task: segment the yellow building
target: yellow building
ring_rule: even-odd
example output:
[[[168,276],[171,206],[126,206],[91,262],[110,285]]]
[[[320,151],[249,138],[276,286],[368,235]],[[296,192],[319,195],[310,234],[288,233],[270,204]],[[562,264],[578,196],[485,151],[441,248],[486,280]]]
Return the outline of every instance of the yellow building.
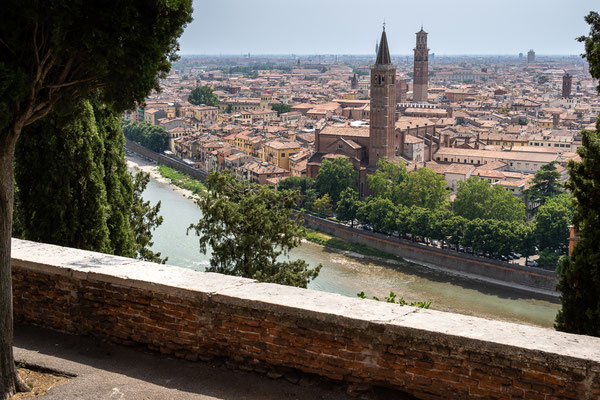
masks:
[[[537,126],[543,129],[551,129],[553,128],[553,124],[552,119],[539,119],[537,123]]]
[[[260,147],[261,143],[265,140],[260,136],[256,135],[252,135],[253,132],[249,130],[245,130],[237,134],[233,134],[226,137],[225,139],[230,145],[246,154],[251,155],[257,157],[261,156]]]
[[[297,142],[293,141],[272,140],[263,144],[261,155],[261,160],[274,164],[286,170],[290,171],[290,162],[289,157],[294,154],[298,153],[301,149],[301,145]]]

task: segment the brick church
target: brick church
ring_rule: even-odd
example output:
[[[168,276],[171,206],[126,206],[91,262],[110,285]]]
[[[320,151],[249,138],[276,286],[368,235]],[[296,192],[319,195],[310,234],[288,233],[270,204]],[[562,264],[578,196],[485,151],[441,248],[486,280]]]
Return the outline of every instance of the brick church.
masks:
[[[336,125],[327,124],[316,129],[315,136],[315,152],[308,161],[307,176],[315,178],[323,160],[344,157],[348,158],[359,173],[359,192],[361,197],[368,194],[366,175],[374,173],[379,158],[386,157],[389,161],[410,162],[425,162],[425,140],[420,137],[407,134],[408,130],[404,125],[396,121],[396,94],[397,84],[396,69],[391,60],[386,33],[384,27],[379,45],[375,64],[371,67],[370,96],[370,126],[354,126],[350,124]],[[421,132],[433,136],[435,132],[435,126],[421,128]],[[430,153],[428,159],[432,159]]]

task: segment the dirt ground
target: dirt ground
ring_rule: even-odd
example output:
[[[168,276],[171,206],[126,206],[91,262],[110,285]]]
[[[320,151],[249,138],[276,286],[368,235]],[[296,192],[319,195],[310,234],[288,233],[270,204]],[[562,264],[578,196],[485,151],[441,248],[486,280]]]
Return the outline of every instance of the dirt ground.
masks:
[[[71,378],[57,375],[50,372],[42,372],[30,369],[26,367],[18,367],[17,369],[21,377],[32,390],[29,392],[19,393],[10,398],[10,400],[27,400],[35,398],[44,394],[51,388],[66,382]]]

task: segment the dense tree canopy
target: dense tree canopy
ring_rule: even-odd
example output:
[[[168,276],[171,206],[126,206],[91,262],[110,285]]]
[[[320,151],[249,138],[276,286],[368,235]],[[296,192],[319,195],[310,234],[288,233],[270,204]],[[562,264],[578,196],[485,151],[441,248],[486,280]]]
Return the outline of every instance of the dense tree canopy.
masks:
[[[562,307],[557,316],[556,323],[557,329],[569,332],[596,336],[600,336],[600,132],[596,131],[582,131],[582,138],[583,146],[578,149],[578,153],[581,157],[581,162],[571,161],[568,166],[570,179],[567,184],[575,199],[575,210],[573,221],[579,233],[579,241],[575,247],[572,256],[563,260],[560,271],[560,281],[557,287],[562,293],[561,301]],[[600,129],[600,122],[597,122],[597,129]]]
[[[188,98],[189,103],[196,105],[204,105],[218,107],[219,103],[218,97],[213,92],[212,88],[205,86],[199,86],[192,90]]]
[[[15,219],[14,230],[15,236],[30,240],[160,262],[160,253],[153,253],[149,248],[152,244],[152,230],[163,221],[158,215],[160,204],[153,206],[143,200],[141,195],[149,179],[147,174],[139,173],[134,180],[127,169],[123,146],[123,136],[120,126],[120,117],[98,102],[83,100],[67,113],[53,111],[45,119],[25,128],[25,133],[17,145],[15,178],[17,188],[14,213]]]
[[[168,133],[162,127],[142,122],[125,122],[123,125],[123,133],[127,139],[134,141],[151,150],[159,153],[169,148],[169,142]]]
[[[443,177],[435,172],[427,168],[421,168],[414,171],[409,172],[400,185],[399,190],[399,201],[406,207],[416,206],[433,210],[448,206],[448,199],[450,192],[447,188],[447,184]]]
[[[582,131],[582,146],[577,150],[582,162],[569,161],[569,180],[566,186],[575,198],[575,211],[573,219],[574,224],[579,233],[579,241],[576,245],[571,257],[565,257],[561,263],[560,280],[556,288],[562,292],[562,307],[556,318],[556,329],[581,334],[600,336],[600,117],[598,117],[595,131]],[[585,44],[586,53],[584,57],[588,59],[591,76],[600,80],[600,14],[591,11],[585,19],[590,26],[590,35],[578,39]],[[600,84],[597,89],[600,93]]]
[[[297,201],[298,191],[278,191],[267,185],[250,184],[236,180],[228,170],[222,173],[211,172],[206,181],[207,190],[197,201],[203,215],[199,222],[189,227],[200,237],[200,250],[205,253],[210,246],[212,250],[209,271],[256,279],[260,281],[302,287],[306,287],[308,283],[319,274],[320,265],[312,270],[304,260],[283,260],[292,248],[298,246],[305,235],[305,231],[300,221],[302,215],[294,216],[293,211]]]
[[[381,198],[372,198],[368,201],[362,203],[357,212],[357,217],[360,223],[371,225],[375,231],[390,233],[394,232],[396,228],[396,218],[398,211],[395,205],[389,199]]]
[[[567,194],[563,194],[549,199],[539,207],[535,220],[535,234],[539,249],[553,251],[560,255],[566,254],[568,249],[569,229],[573,215],[572,195]]]
[[[43,118],[61,102],[65,108],[81,99],[99,95],[102,101],[118,112],[133,108],[137,103],[141,103],[153,89],[159,89],[159,78],[165,77],[178,50],[177,40],[186,24],[191,21],[192,8],[190,0],[146,0],[142,2],[122,1],[110,3],[93,0],[51,0],[43,2],[27,0],[7,0],[2,3],[2,22],[0,26],[0,82],[0,340],[0,400],[4,400],[16,391],[27,389],[16,373],[12,352],[12,296],[10,262],[10,245],[12,226],[14,187],[14,154],[16,145],[23,128]]]
[[[331,201],[329,194],[324,194],[323,196],[315,200],[312,207],[313,211],[323,217],[327,217],[331,215],[333,207]]]
[[[342,191],[340,195],[340,199],[338,202],[336,212],[336,216],[338,220],[346,222],[350,222],[353,227],[355,218],[356,219],[358,210],[360,203],[358,193],[355,188],[350,187]]]
[[[333,161],[327,160],[323,160],[316,178],[316,188],[321,195],[325,194],[329,194],[333,202],[337,203],[340,197],[342,191],[349,187],[357,187],[357,173],[350,161],[344,157],[336,157]]]
[[[496,185],[492,185],[486,180],[479,179],[478,177],[471,177],[464,181],[459,182],[455,200],[452,205],[454,212],[458,215],[471,220],[476,219],[492,219],[504,221],[522,221],[525,217],[525,206],[522,200],[505,190],[502,186]]]
[[[42,121],[26,128],[16,155],[16,170],[15,177],[18,189],[16,212],[22,229],[23,237],[32,240],[110,253],[110,243],[107,224],[107,196],[104,178],[103,158],[105,152],[104,143],[98,132],[91,104],[87,100],[66,113],[54,112]]]
[[[277,187],[278,190],[297,190],[300,194],[298,205],[299,208],[311,209],[314,202],[318,197],[315,188],[315,180],[308,177],[304,177],[290,176],[280,181]]]
[[[552,162],[543,166],[536,172],[532,182],[533,183],[529,189],[527,189],[526,194],[528,198],[534,201],[538,201],[543,204],[548,198],[558,195],[564,192],[564,186],[561,180],[561,174],[557,171],[555,162]]]
[[[401,195],[400,186],[407,176],[406,166],[402,163],[389,162],[384,156],[378,160],[376,172],[374,174],[367,176],[368,185],[372,193],[372,197],[378,197],[390,199],[395,204],[401,204]]]
[[[280,116],[281,114],[289,112],[291,109],[291,105],[283,103],[275,103],[271,105],[271,109],[277,112],[277,115]]]

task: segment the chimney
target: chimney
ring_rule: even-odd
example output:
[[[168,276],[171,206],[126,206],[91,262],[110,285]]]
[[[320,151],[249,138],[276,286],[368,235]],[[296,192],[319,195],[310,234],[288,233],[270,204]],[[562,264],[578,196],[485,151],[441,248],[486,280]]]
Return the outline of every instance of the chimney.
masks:
[[[444,147],[448,148],[452,147],[450,145],[450,137],[449,133],[444,133]]]

